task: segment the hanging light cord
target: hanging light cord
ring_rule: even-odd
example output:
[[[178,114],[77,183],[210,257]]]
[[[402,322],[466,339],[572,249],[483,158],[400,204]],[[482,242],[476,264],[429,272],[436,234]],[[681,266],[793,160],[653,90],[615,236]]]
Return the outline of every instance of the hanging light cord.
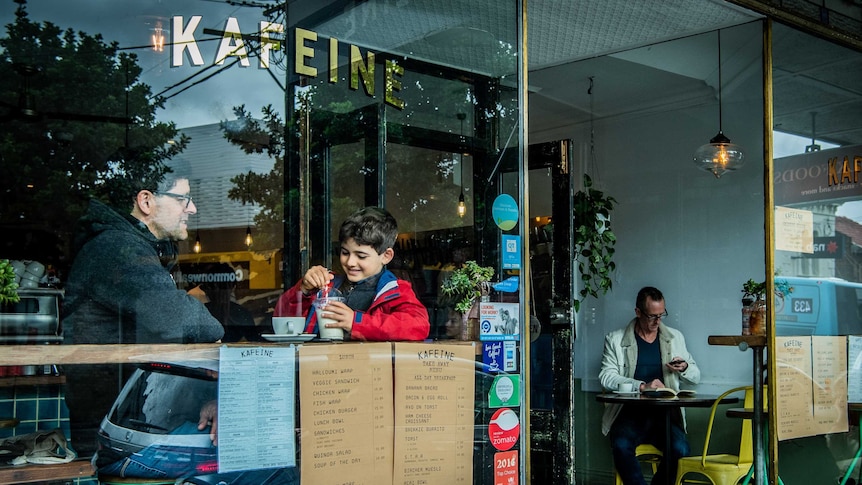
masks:
[[[719,133],[723,133],[722,102],[722,67],[721,44],[721,33],[720,28],[717,32],[718,36],[718,70],[719,92],[718,91],[719,99]]]
[[[596,158],[595,141],[594,118],[594,98],[593,94],[594,82],[594,76],[589,76],[589,87],[587,92],[589,96],[590,112],[590,168],[593,177],[596,182],[600,180]]]

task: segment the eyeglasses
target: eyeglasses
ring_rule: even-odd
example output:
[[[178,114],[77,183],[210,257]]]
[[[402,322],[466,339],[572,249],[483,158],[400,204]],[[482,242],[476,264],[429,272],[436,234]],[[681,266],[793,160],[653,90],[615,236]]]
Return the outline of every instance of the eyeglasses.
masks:
[[[644,313],[646,312],[642,310],[641,309],[641,313],[643,317],[647,318],[649,322],[654,322],[660,319],[664,319],[664,318],[668,317],[668,313],[666,309],[662,314],[654,314],[656,315]]]
[[[152,192],[157,195],[160,195],[172,197],[176,199],[181,203],[185,200],[185,204],[184,208],[188,208],[192,202],[192,197],[189,195],[183,195],[170,192],[156,192]]]

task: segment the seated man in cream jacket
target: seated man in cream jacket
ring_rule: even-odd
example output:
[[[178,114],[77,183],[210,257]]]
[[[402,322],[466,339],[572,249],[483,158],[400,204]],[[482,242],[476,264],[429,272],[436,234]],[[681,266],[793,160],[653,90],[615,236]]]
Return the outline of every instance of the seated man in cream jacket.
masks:
[[[668,315],[662,293],[654,287],[644,287],[639,291],[636,302],[635,317],[626,327],[609,333],[605,339],[599,380],[604,389],[617,390],[620,383],[631,382],[634,389],[641,391],[666,387],[679,391],[680,380],[693,384],[700,382],[700,370],[687,348],[682,333],[663,324],[662,319]],[[635,454],[636,447],[643,443],[653,444],[665,454],[653,481],[656,485],[665,483],[665,477],[675,479],[678,458],[690,454],[690,449],[685,432],[684,412],[679,408],[644,407],[628,408],[619,404],[606,404],[602,422],[602,432],[610,438],[615,467],[625,485],[641,485],[646,483]],[[665,412],[673,412],[670,449],[666,449]]]

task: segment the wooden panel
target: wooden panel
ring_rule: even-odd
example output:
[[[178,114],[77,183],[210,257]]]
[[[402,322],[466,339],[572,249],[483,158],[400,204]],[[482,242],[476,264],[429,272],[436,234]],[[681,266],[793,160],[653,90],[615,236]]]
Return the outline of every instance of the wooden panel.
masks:
[[[708,343],[711,345],[738,346],[741,344],[745,344],[749,347],[762,347],[766,346],[766,336],[742,335],[733,335],[729,336],[708,336]]]
[[[145,362],[155,360],[163,360],[172,358],[189,360],[217,358],[217,349],[221,344],[212,343],[208,344],[112,344],[98,345],[94,344],[78,345],[3,345],[0,354],[0,365],[35,365],[68,364],[120,363]],[[266,344],[250,344],[247,346],[257,346]],[[230,344],[234,346],[246,346],[243,344]]]
[[[20,386],[33,386],[59,384],[65,383],[65,376],[59,375],[40,375],[36,376],[24,376],[0,377],[0,388]]]
[[[13,485],[43,481],[66,480],[92,476],[96,473],[88,460],[77,460],[68,463],[58,464],[34,465],[29,465],[5,467],[0,467],[0,485]]]
[[[209,343],[207,344],[93,344],[71,345],[0,345],[0,366],[27,365],[123,363],[173,361],[218,360],[218,348],[226,344]],[[229,343],[230,347],[266,347],[292,345],[287,343],[274,343],[244,342],[242,343]],[[481,344],[477,342],[461,342],[466,345],[475,344],[476,355],[481,355]],[[317,343],[311,342],[302,345],[333,345],[326,342]]]

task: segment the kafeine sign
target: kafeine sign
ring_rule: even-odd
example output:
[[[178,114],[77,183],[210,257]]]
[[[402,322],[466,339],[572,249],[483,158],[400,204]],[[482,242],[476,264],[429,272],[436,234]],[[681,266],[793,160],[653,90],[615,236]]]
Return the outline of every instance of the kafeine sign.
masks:
[[[222,65],[227,59],[236,59],[242,67],[250,67],[252,54],[257,57],[259,69],[269,69],[272,52],[284,48],[284,28],[282,24],[266,21],[260,21],[257,32],[252,35],[243,34],[236,18],[228,17],[214,59],[214,65]],[[325,49],[328,61],[327,75],[330,83],[336,84],[338,80],[340,42],[332,36],[323,46],[318,45],[318,33],[296,27],[294,50],[294,72],[301,76],[318,77],[318,69],[309,63],[321,49]],[[205,62],[197,39],[198,29],[203,17],[195,14],[186,21],[183,16],[172,16],[171,43],[171,67],[182,67],[187,60],[194,66],[203,66]],[[367,50],[364,57],[358,46],[350,44],[348,48],[349,54],[349,87],[353,90],[359,89],[360,81],[367,95],[375,96],[375,53]],[[384,69],[384,99],[387,104],[402,110],[405,103],[395,94],[403,87],[400,80],[405,70],[392,60],[386,59]],[[252,47],[246,40],[258,40],[259,48]]]
[[[856,199],[862,196],[862,146],[851,146],[813,152],[775,159],[774,164],[774,191],[775,205],[789,206],[827,200],[836,201]]]

